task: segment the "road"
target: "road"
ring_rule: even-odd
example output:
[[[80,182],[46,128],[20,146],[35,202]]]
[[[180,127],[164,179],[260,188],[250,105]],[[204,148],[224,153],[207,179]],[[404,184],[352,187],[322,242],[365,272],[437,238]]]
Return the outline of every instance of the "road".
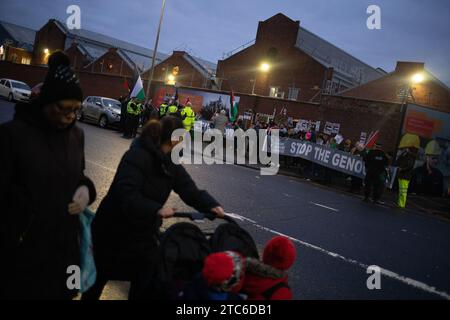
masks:
[[[250,232],[260,248],[274,235],[281,234],[291,237],[298,251],[298,258],[290,273],[290,283],[296,299],[450,299],[450,223],[435,217],[409,211],[404,212],[386,207],[364,203],[358,198],[320,187],[305,181],[280,175],[274,176],[260,176],[258,171],[237,165],[186,165],[187,169],[200,188],[208,190],[224,207],[226,212],[235,214],[240,224]],[[84,129],[86,138],[86,174],[94,180],[98,193],[98,200],[91,206],[95,210],[108,189],[120,159],[129,146],[131,140],[125,140],[115,131],[102,129],[92,124],[79,123],[80,127]],[[103,294],[102,299],[120,299],[126,296],[127,284],[110,282]],[[381,267],[381,290],[368,290],[366,283],[368,278],[367,267],[373,265]],[[0,100],[0,123],[12,118],[13,105]],[[173,193],[167,203],[181,210],[190,209]]]

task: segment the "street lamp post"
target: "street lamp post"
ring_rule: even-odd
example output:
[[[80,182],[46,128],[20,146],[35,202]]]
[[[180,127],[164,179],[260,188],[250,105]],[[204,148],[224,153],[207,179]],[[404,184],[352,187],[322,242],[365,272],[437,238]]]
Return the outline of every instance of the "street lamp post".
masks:
[[[151,83],[153,79],[155,62],[157,51],[159,40],[161,27],[163,19],[165,8],[165,6],[166,0],[162,0],[162,7],[159,22],[157,33],[152,60],[150,76],[148,81],[146,95],[148,100],[150,89]]]

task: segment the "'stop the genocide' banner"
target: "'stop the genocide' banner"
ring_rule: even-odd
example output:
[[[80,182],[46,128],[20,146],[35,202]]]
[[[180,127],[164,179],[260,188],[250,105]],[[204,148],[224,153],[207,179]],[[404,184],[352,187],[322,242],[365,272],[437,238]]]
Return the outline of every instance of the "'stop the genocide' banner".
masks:
[[[279,144],[272,146],[271,151],[286,156],[299,157],[346,174],[361,178],[365,178],[365,166],[362,157],[353,155],[343,151],[335,150],[325,146],[303,141],[286,138],[280,138]]]

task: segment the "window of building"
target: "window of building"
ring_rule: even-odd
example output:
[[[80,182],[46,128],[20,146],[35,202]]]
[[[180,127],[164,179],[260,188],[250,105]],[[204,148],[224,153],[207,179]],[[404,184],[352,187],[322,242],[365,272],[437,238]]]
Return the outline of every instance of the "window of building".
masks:
[[[291,87],[293,88],[289,88],[288,97],[289,100],[297,100],[298,98],[299,92],[299,88],[295,88]]]
[[[31,59],[29,58],[23,57],[21,61],[22,64],[27,64],[28,66],[31,62]]]
[[[280,91],[280,87],[270,87],[270,97],[280,98],[284,98],[284,92],[282,92]]]

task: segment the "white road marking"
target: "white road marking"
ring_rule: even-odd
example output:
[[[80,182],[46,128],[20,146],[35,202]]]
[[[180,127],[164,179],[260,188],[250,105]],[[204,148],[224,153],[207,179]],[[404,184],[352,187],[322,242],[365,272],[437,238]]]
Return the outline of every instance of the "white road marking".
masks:
[[[102,165],[100,165],[100,164],[90,160],[86,159],[85,161],[88,163],[92,164],[99,167],[111,172],[115,174],[116,172],[116,170],[111,168],[106,167]]]
[[[365,270],[370,266],[356,260],[347,258],[337,253],[332,252],[315,245],[306,242],[292,237],[266,227],[259,224],[255,221],[240,215],[232,213],[227,213],[228,216],[241,221],[247,221],[251,223],[256,227],[260,229],[277,235],[284,236],[295,242],[307,247],[321,252],[334,258],[336,258],[348,263],[358,266]],[[450,294],[446,293],[447,292],[437,290],[436,288],[419,281],[403,276],[389,270],[380,267],[380,270],[383,275],[403,283],[407,285],[441,297],[450,301]],[[104,166],[90,160],[86,159],[86,162],[90,163],[111,172],[116,173],[116,170]],[[339,210],[315,203],[311,202],[312,204],[335,211],[339,211]],[[261,177],[257,176],[255,177],[258,179]],[[402,231],[407,232],[404,228]]]
[[[262,230],[278,235],[286,237],[295,242],[312,249],[323,253],[334,258],[342,260],[347,263],[358,266],[366,271],[368,269],[369,265],[360,262],[356,260],[347,258],[337,253],[332,252],[315,245],[306,242],[292,237],[271,229],[263,226],[254,221],[243,216],[238,214],[232,213],[225,213],[229,216],[235,219],[242,221],[247,221],[251,223],[256,227]],[[435,287],[431,286],[419,281],[400,275],[399,274],[384,268],[380,267],[380,271],[383,275],[403,283],[409,286],[422,290],[431,294],[435,294],[447,300],[450,300],[450,294],[443,291],[438,291]]]
[[[325,208],[329,210],[336,211],[334,212],[339,212],[339,210],[334,208],[333,208],[323,205],[313,202],[310,202],[311,204],[321,207]]]

